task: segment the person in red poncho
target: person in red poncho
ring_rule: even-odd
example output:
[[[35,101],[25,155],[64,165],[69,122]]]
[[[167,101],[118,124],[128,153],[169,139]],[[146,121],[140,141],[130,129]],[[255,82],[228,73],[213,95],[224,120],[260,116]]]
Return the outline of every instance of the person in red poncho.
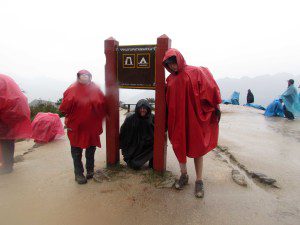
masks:
[[[188,179],[186,163],[186,157],[194,158],[195,169],[196,173],[195,192],[195,196],[200,198],[204,196],[204,191],[202,178],[203,160],[203,156],[217,146],[220,116],[221,116],[219,105],[221,102],[220,90],[213,77],[207,68],[201,67],[188,66],[180,52],[175,49],[169,49],[166,53],[163,62],[164,67],[171,73],[167,79],[167,87],[166,96],[168,117],[167,120],[169,138],[176,156],[180,165],[181,174],[180,178],[175,185],[176,189],[182,189],[188,183]]]
[[[96,146],[101,147],[100,138],[100,134],[103,132],[102,127],[102,122],[105,115],[105,101],[103,93],[98,86],[91,81],[92,76],[90,72],[86,70],[82,70],[77,73],[77,81],[68,88],[64,93],[62,103],[59,109],[65,116],[65,124],[67,128],[68,136],[71,146],[71,153],[74,165],[75,179],[79,184],[83,184],[87,183],[87,179],[91,179],[94,174],[94,158]],[[85,153],[86,161],[86,167],[87,173],[86,177],[83,175],[84,171],[83,165],[81,160],[83,149],[86,149]]]
[[[27,99],[13,79],[5,75],[0,74],[0,174],[9,173],[13,171],[15,140],[18,139],[31,138],[31,131],[30,110]]]

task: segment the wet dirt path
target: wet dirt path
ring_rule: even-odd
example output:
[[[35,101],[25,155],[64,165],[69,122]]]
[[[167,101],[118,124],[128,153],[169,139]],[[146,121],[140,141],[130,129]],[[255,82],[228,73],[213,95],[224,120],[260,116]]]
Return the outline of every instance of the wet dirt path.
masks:
[[[244,187],[234,183],[231,176],[232,168],[213,152],[209,153],[205,158],[204,180],[205,188],[205,199],[196,199],[193,194],[194,182],[194,177],[192,160],[188,160],[188,169],[190,173],[190,183],[184,191],[177,191],[169,188],[158,189],[151,185],[143,182],[143,176],[139,173],[128,173],[126,177],[109,182],[98,183],[92,180],[86,185],[79,186],[74,180],[73,169],[68,140],[64,139],[36,148],[31,152],[23,156],[24,160],[15,165],[15,170],[12,174],[0,176],[0,224],[50,225],[55,224],[67,225],[72,224],[153,224],[207,224],[211,225],[218,224],[298,224],[299,218],[295,213],[293,201],[284,200],[280,198],[283,189],[262,188],[253,182],[248,181],[248,186]],[[105,168],[105,136],[101,135],[101,140],[103,144],[103,149],[97,149],[96,156],[96,169]],[[178,176],[178,167],[176,159],[169,143],[168,150],[168,159],[167,169]],[[22,154],[32,147],[32,142],[17,143],[17,154]],[[226,144],[231,143],[228,137]],[[226,114],[223,121],[226,122]]]

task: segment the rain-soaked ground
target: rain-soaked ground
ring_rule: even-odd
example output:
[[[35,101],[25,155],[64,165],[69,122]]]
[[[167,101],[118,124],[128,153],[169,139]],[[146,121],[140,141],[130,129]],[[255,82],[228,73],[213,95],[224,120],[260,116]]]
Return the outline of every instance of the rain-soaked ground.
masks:
[[[300,145],[299,141],[300,133],[300,121],[289,121],[279,118],[266,119],[259,110],[233,106],[222,106],[223,113],[221,124],[219,148],[211,152],[205,157],[204,166],[204,173],[205,195],[204,199],[196,199],[193,194],[194,183],[193,160],[188,160],[188,168],[190,172],[190,181],[186,189],[182,191],[177,191],[171,188],[157,188],[145,181],[144,171],[140,172],[126,171],[110,181],[97,182],[93,180],[89,181],[87,185],[78,185],[74,180],[72,162],[68,140],[65,138],[49,144],[32,148],[34,143],[25,141],[16,144],[16,162],[14,173],[0,176],[0,224],[44,225],[55,224],[63,225],[72,224],[181,224],[207,224],[211,225],[260,224],[300,224]],[[96,151],[96,169],[105,168],[105,135],[101,135],[103,148]],[[169,143],[167,158],[167,169],[178,176],[178,170],[177,162]],[[277,180],[271,185],[263,184],[260,180],[252,178],[253,173],[264,174],[266,178]],[[232,178],[232,169],[238,173],[238,178],[235,183]],[[239,180],[243,180],[242,185],[237,184]],[[124,120],[123,110],[121,115]]]

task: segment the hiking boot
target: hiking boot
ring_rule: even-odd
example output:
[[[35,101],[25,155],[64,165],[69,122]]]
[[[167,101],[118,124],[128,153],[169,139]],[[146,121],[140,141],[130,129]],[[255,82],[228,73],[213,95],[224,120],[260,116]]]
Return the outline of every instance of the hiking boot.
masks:
[[[94,175],[94,171],[88,171],[86,177],[86,179],[92,179]]]
[[[189,176],[186,174],[182,174],[179,179],[180,180],[177,180],[175,184],[175,188],[179,190],[182,190],[184,186],[188,183]]]
[[[86,184],[87,182],[87,181],[86,177],[82,174],[76,174],[75,177],[75,182],[76,180],[78,184]]]
[[[203,181],[201,180],[197,181],[195,183],[195,197],[199,198],[203,198],[204,196],[204,188]]]

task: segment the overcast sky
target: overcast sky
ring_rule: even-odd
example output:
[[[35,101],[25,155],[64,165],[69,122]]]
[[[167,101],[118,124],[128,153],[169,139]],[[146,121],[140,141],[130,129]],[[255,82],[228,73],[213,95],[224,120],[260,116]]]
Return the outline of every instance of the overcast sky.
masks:
[[[300,74],[300,24],[299,1],[284,0],[280,1],[272,0],[257,0],[195,1],[183,0],[179,1],[149,0],[94,1],[88,0],[80,1],[72,0],[68,1],[58,0],[45,1],[39,0],[0,0],[0,72],[15,77],[50,77],[58,80],[70,82],[74,80],[77,70],[86,69],[91,71],[97,83],[103,83],[105,59],[104,52],[104,40],[112,35],[121,45],[132,44],[156,44],[156,38],[162,34],[167,34],[172,40],[172,46],[180,50],[184,56],[188,64],[208,67],[216,78],[229,77],[254,76],[284,72],[295,74]]]

